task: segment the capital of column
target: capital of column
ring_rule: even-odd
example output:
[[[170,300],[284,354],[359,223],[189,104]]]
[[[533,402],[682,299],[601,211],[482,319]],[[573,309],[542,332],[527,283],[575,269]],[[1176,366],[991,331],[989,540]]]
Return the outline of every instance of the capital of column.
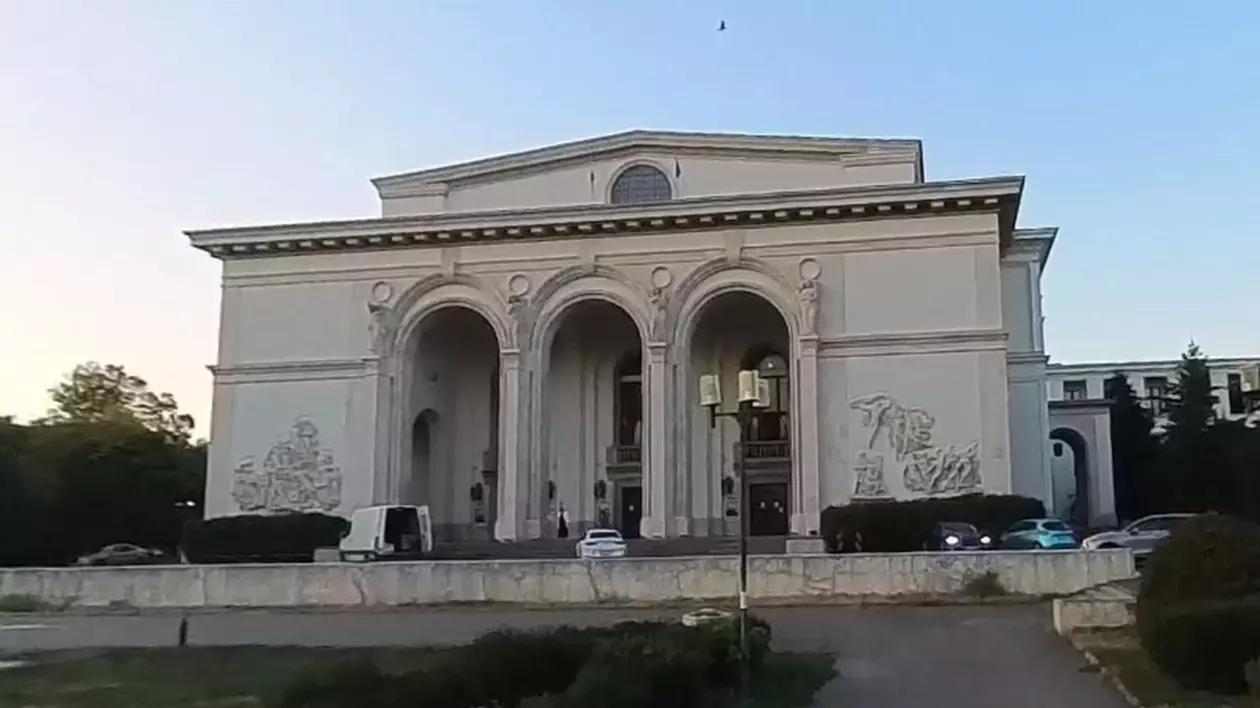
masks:
[[[503,368],[519,369],[521,364],[521,350],[516,348],[500,349],[500,361]]]
[[[662,342],[649,342],[647,345],[650,362],[661,363],[665,361],[669,344]]]
[[[806,335],[799,338],[799,349],[802,356],[816,356],[820,345],[820,337],[816,335]]]

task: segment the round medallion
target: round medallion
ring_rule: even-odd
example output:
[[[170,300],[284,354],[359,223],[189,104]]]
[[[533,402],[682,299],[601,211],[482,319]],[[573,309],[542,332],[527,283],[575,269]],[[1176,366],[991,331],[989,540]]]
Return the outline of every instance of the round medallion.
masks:
[[[374,284],[371,291],[371,295],[373,303],[381,304],[389,301],[393,294],[392,287],[389,283],[382,281]]]
[[[651,282],[654,287],[659,288],[664,288],[669,286],[672,281],[672,275],[668,269],[664,267],[656,267],[651,274]]]
[[[821,267],[817,260],[810,258],[806,258],[801,261],[799,267],[799,271],[802,278],[806,280],[814,280],[821,274]]]
[[[508,282],[508,291],[510,295],[517,296],[522,296],[528,293],[530,289],[530,280],[524,275],[518,274],[511,277]]]

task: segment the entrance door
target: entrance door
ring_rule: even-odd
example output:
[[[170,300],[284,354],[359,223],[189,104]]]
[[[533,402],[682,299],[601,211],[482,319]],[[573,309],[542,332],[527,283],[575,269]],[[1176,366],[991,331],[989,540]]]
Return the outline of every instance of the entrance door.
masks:
[[[755,483],[749,485],[749,499],[750,505],[749,534],[759,536],[767,536],[788,535],[789,523],[787,513],[787,497],[788,485],[784,483]]]
[[[619,523],[622,536],[628,539],[640,537],[640,523],[642,516],[642,486],[626,486],[619,489]]]

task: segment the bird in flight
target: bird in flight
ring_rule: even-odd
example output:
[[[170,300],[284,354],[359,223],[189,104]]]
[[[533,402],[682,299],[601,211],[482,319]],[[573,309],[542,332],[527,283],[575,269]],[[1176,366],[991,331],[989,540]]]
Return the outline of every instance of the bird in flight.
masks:
[[[727,30],[726,29],[726,24],[724,20],[721,20],[718,29],[719,32]]]

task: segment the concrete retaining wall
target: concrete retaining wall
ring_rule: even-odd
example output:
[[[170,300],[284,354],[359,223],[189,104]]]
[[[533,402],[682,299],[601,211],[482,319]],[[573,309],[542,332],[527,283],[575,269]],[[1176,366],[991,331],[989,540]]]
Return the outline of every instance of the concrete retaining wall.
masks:
[[[735,557],[693,557],[689,558],[632,558],[607,561],[551,560],[444,561],[403,563],[182,566],[111,568],[0,569],[0,595],[33,595],[47,602],[74,607],[129,606],[139,608],[381,606],[474,602],[535,603],[588,603],[606,601],[655,602],[720,599],[735,596],[738,563]],[[821,598],[843,596],[886,596],[958,593],[969,577],[994,570],[1008,591],[1028,595],[1062,595],[1134,575],[1133,553],[1123,549],[1099,551],[995,552],[764,556],[750,558],[750,596],[755,599]]]

